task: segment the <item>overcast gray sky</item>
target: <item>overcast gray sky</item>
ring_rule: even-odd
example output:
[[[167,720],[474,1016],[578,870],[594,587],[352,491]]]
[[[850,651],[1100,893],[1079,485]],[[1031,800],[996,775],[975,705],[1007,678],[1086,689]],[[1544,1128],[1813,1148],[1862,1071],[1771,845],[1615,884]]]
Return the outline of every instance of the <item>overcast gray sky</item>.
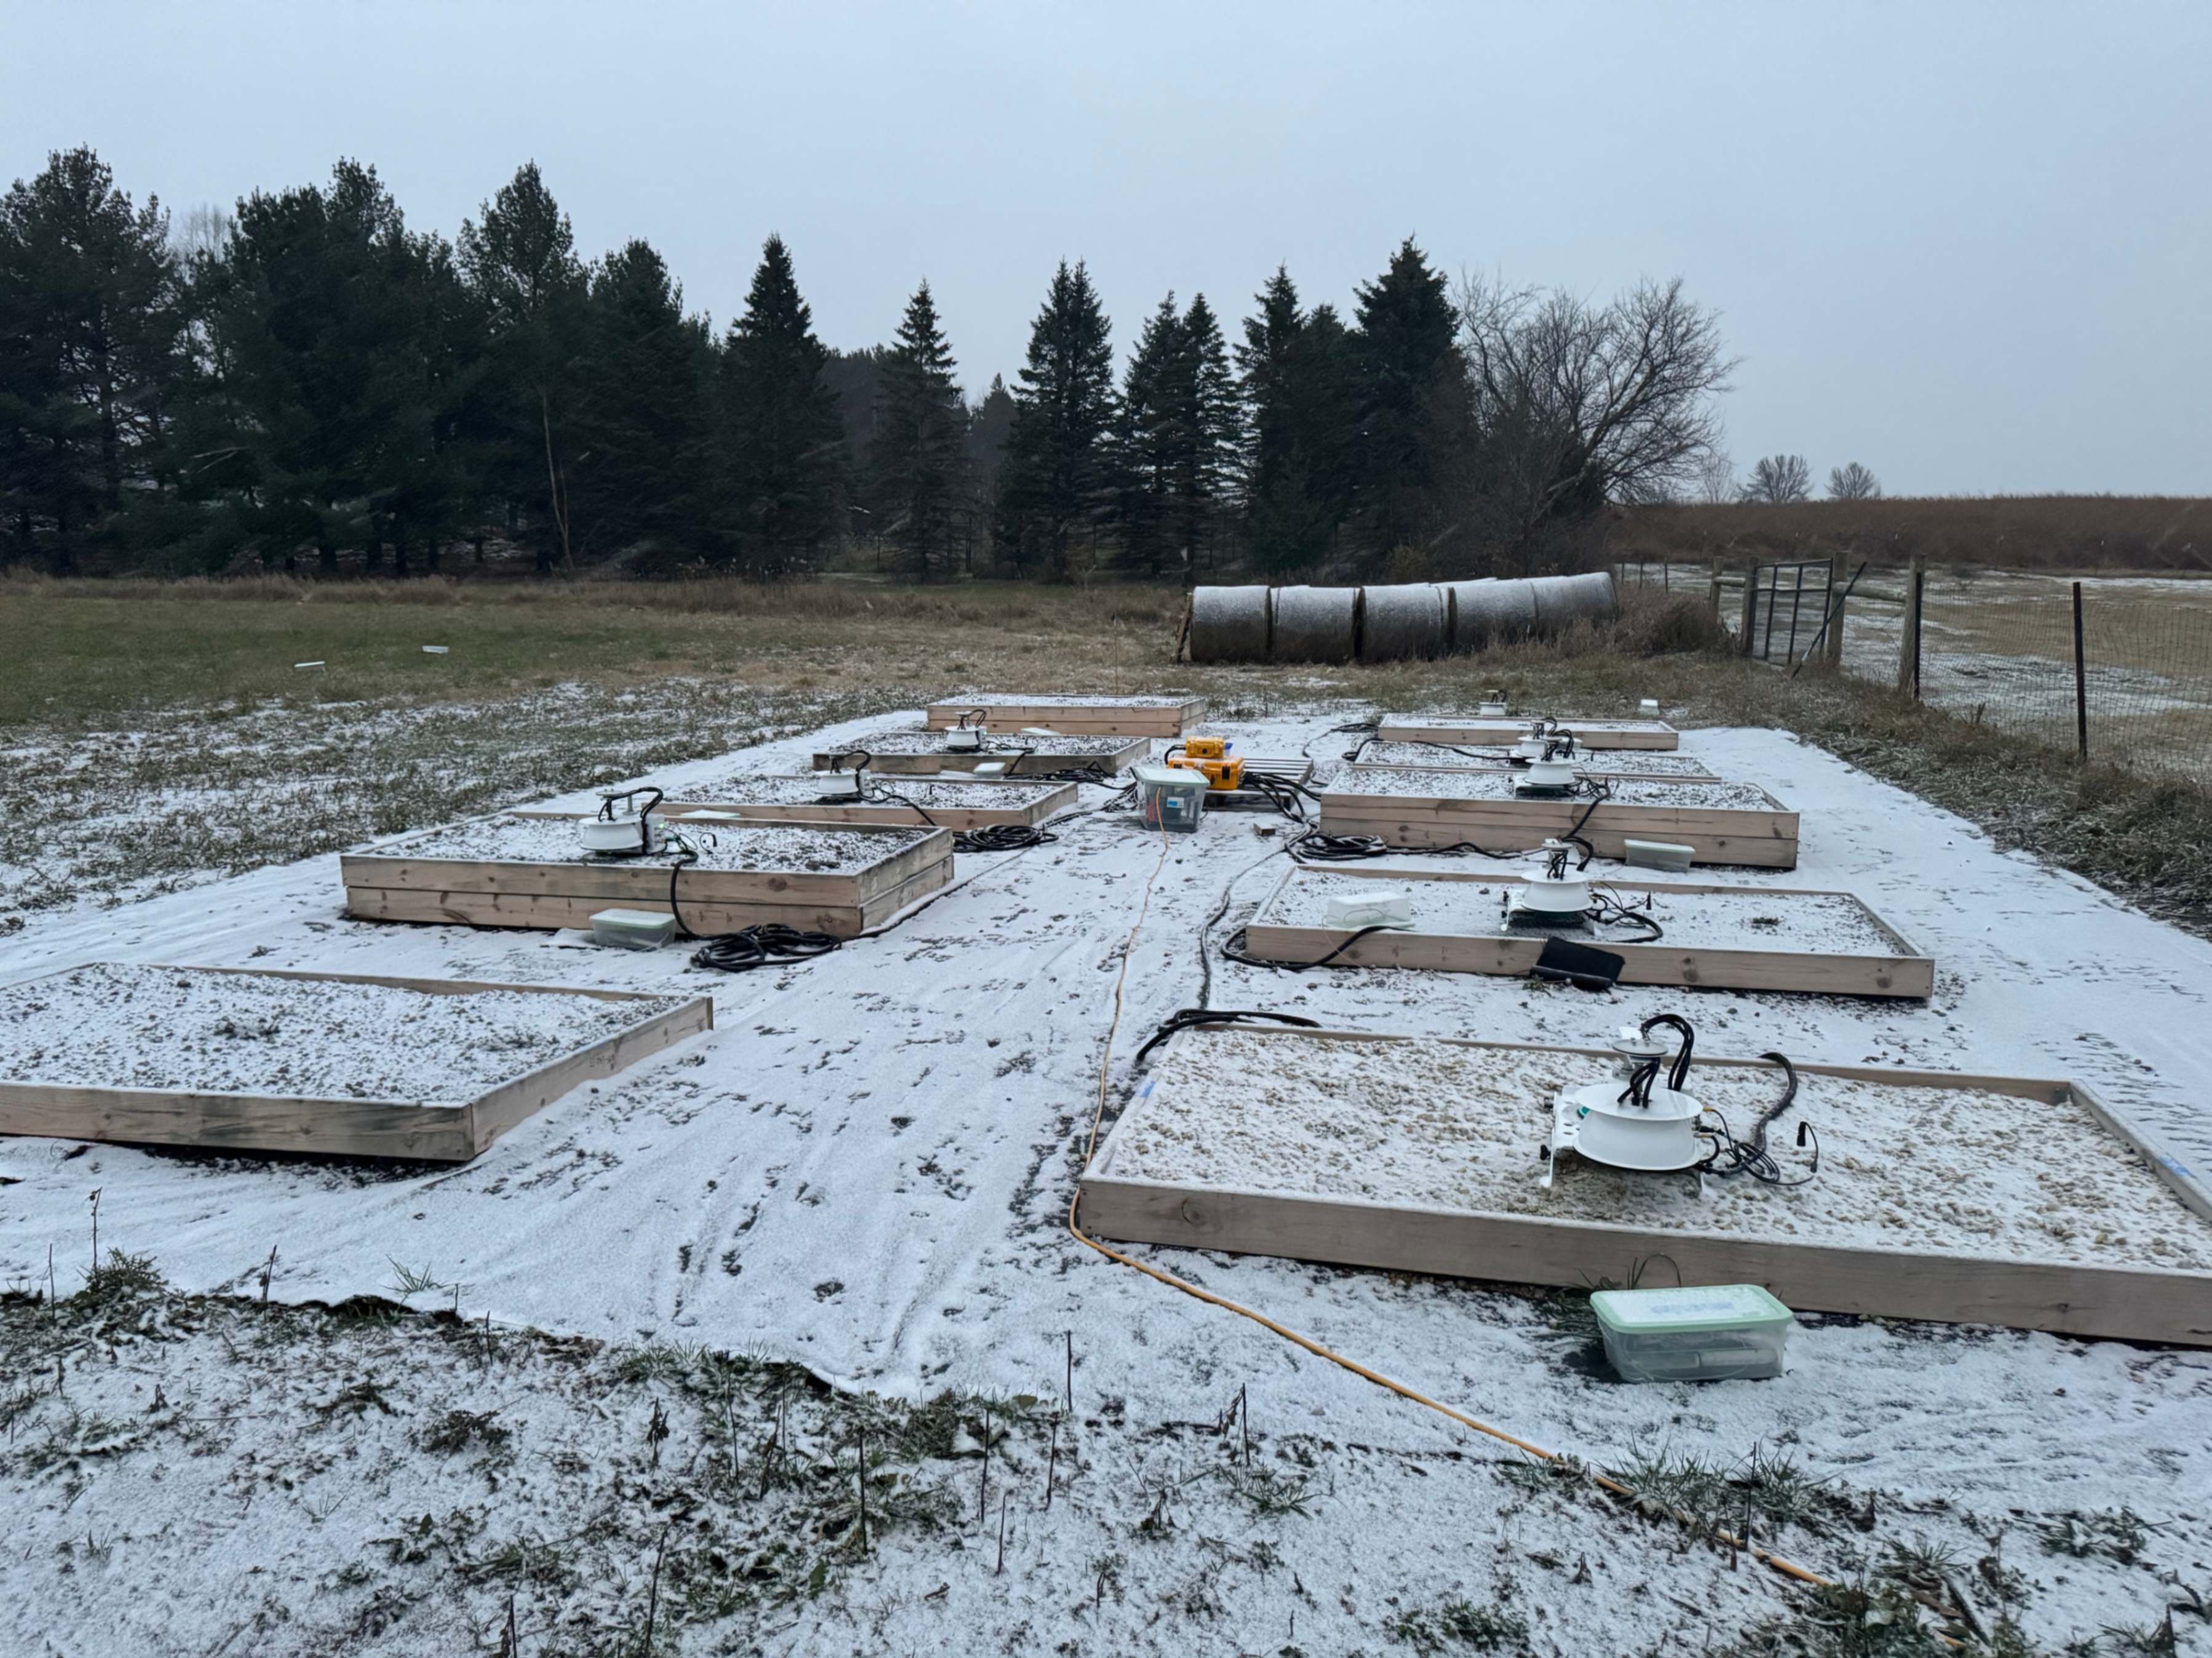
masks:
[[[2212,490],[2212,3],[1791,5],[819,4],[48,4],[15,0],[0,30],[0,174],[29,174],[53,148],[91,143],[134,196],[157,193],[176,210],[323,177],[340,155],[374,161],[416,225],[453,233],[525,158],[536,157],[591,255],[642,235],[666,256],[694,309],[733,316],[766,234],[786,235],[823,340],[849,349],[884,340],[917,277],[932,281],[971,391],[1015,368],[1054,260],[1087,258],[1125,346],[1162,294],[1203,291],[1233,325],[1279,261],[1307,297],[1343,306],[1408,233],[1441,264],[1602,295],[1642,276],[1681,275],[1746,360],[1724,406],[1734,457],[1801,451],[1815,469],[1863,459],[1893,493]]]

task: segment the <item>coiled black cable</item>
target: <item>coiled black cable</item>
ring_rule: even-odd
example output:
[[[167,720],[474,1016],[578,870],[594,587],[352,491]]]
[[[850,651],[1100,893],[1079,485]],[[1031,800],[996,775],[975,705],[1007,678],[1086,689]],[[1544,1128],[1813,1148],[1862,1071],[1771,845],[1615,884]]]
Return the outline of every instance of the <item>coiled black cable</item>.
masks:
[[[810,959],[840,949],[843,941],[830,934],[791,927],[784,924],[766,923],[721,935],[697,935],[684,920],[678,902],[678,884],[682,870],[699,861],[698,850],[679,835],[670,836],[676,853],[670,873],[669,906],[680,935],[701,943],[690,957],[692,966],[708,969],[729,972],[746,971],[780,963]]]
[[[1019,824],[986,825],[956,834],[954,846],[957,853],[981,853],[1012,852],[1056,842],[1058,835],[1040,827]]]

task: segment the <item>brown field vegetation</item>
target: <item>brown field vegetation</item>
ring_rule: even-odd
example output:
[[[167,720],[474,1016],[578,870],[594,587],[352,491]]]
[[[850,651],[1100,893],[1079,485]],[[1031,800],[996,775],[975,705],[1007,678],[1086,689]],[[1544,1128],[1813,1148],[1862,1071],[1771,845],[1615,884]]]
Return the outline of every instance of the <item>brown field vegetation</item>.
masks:
[[[2162,496],[2052,495],[1821,501],[1783,504],[1685,504],[1630,508],[1614,527],[1608,551],[1617,558],[1684,559],[1818,556],[1838,550],[1886,565],[1904,563],[1916,552],[1935,563],[2018,569],[2112,572],[2126,570],[2212,573],[2212,499]]]

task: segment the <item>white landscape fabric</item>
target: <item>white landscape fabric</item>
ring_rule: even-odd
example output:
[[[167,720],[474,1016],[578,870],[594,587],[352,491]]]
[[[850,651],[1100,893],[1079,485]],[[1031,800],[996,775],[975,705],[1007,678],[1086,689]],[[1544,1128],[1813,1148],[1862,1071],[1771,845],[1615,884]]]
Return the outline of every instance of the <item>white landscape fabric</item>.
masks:
[[[461,1315],[629,1341],[649,1337],[796,1358],[832,1379],[921,1396],[945,1387],[1056,1393],[1065,1330],[1073,1329],[1081,1394],[1127,1399],[1133,1418],[1212,1420],[1245,1381],[1336,1441],[1458,1444],[1449,1425],[1235,1319],[1079,1248],[1062,1227],[1085,1137],[1121,947],[1164,847],[1119,812],[1065,823],[1057,844],[1000,859],[962,857],[963,886],[886,936],[787,970],[719,978],[688,969],[684,951],[599,951],[552,935],[346,920],[333,855],[118,908],[42,914],[0,946],[0,975],[15,980],[88,959],[179,961],[713,993],[717,1029],[532,1115],[466,1168],[423,1171],[1,1140],[0,1282],[43,1281],[47,1258],[82,1262],[88,1191],[100,1187],[101,1242],[150,1254],[182,1288],[239,1284],[278,1248],[274,1297],[333,1301],[389,1284],[395,1258],[459,1284]],[[1350,1028],[1588,1044],[1649,1013],[1687,1007],[1705,1052],[2081,1078],[2185,1163],[2212,1165],[2212,1049],[2204,1019],[2212,949],[2073,878],[2003,852],[1962,821],[1778,733],[1715,730],[1686,735],[1685,748],[1802,809],[1808,830],[1796,871],[1736,875],[1741,884],[1856,889],[1941,965],[1929,1005],[1630,989],[1607,998],[1483,975],[1377,972],[1279,975],[1212,961],[1213,1004],[1278,1008]],[[1974,1340],[1869,1325],[1807,1327],[1792,1340],[1793,1382],[1723,1385],[1695,1396],[1703,1428],[1736,1447],[1777,1443],[1868,1484],[1985,1509],[2212,1503],[2203,1355],[2146,1366],[2135,1349],[2010,1333]],[[1170,1253],[1170,1266],[1539,1442],[1595,1456],[1668,1444],[1686,1406],[1677,1388],[1597,1387],[1563,1370],[1558,1339],[1527,1303],[1466,1284]],[[1275,884],[1284,864],[1272,820],[1222,814],[1168,847],[1130,966],[1111,1082],[1118,1102],[1144,1035],[1201,992],[1198,931],[1228,896],[1217,942]],[[1244,725],[1250,751],[1336,758],[1347,707]],[[750,750],[744,763],[774,773],[869,727],[860,723]],[[732,767],[727,755],[653,775],[670,793]]]

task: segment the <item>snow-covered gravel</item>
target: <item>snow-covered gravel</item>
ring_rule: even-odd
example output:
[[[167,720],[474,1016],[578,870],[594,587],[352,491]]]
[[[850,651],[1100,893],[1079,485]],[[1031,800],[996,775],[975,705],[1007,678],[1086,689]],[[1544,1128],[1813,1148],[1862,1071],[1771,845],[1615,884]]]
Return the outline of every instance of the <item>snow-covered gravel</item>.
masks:
[[[1412,799],[1494,801],[1517,799],[1516,774],[1468,769],[1346,769],[1328,783],[1331,793]],[[1774,803],[1760,787],[1742,782],[1683,780],[1676,781],[1625,778],[1608,780],[1613,804],[1674,807],[1678,809],[1777,810]]]
[[[1375,740],[1364,744],[1358,752],[1358,763],[1430,769],[1508,768],[1507,750],[1472,748],[1464,752],[1453,745],[1426,743]],[[1711,778],[1714,775],[1705,760],[1693,753],[1631,750],[1593,750],[1580,755],[1577,768],[1590,774],[1609,776]]]
[[[1098,707],[1138,708],[1176,708],[1189,701],[1200,700],[1197,693],[1166,695],[1115,695],[987,693],[967,688],[935,700],[935,705],[990,708],[996,707]]]
[[[817,773],[794,776],[754,776],[736,773],[685,786],[684,799],[694,804],[791,805],[834,804],[853,799],[851,773],[839,779]],[[954,807],[1018,810],[1066,786],[1059,783],[964,779],[956,776],[899,777],[882,783],[926,810]],[[869,778],[870,788],[877,786],[878,780]]]
[[[448,995],[386,986],[116,963],[94,963],[52,976],[0,987],[0,1080],[92,1087],[121,1087],[459,1105],[530,1071],[679,1005],[676,995],[631,1002],[503,990]]]
[[[708,870],[854,873],[893,857],[933,831],[925,829],[719,823],[708,829],[695,826],[683,831],[699,853],[696,867]],[[370,848],[377,856],[556,864],[612,863],[581,848],[575,819],[501,814],[425,832]],[[647,861],[665,861],[672,853],[649,855]]]
[[[1448,728],[1474,736],[1502,736],[1510,741],[1525,733],[1538,714],[1516,714],[1505,718],[1486,718],[1445,711],[1429,711],[1401,715],[1386,715],[1380,723],[1386,731],[1412,727]],[[1670,729],[1663,720],[1603,717],[1581,718],[1560,714],[1553,717],[1560,726],[1574,732],[1622,734],[1638,732],[1663,732]]]
[[[1649,914],[1663,927],[1662,943],[1669,947],[1750,949],[1887,957],[1898,953],[1897,942],[1875,922],[1863,904],[1847,893],[1770,896],[1753,888],[1713,893],[1672,893],[1609,888],[1603,879],[1610,864],[1593,864],[1600,889]],[[1368,897],[1388,889],[1411,893],[1415,932],[1489,937],[1509,932],[1502,922],[1502,895],[1518,888],[1519,879],[1413,881],[1405,884],[1306,867],[1273,895],[1253,918],[1255,922],[1289,927],[1326,927],[1328,901],[1334,896]],[[1637,926],[1610,922],[1570,929],[1518,926],[1509,931],[1522,937],[1554,933],[1591,941],[1635,943],[1650,936]]]
[[[2212,1266],[2212,1223],[2189,1210],[2127,1145],[2081,1111],[1985,1090],[1893,1087],[1808,1074],[1773,1139],[1778,1158],[1794,1177],[1810,1165],[1789,1141],[1795,1123],[1810,1121],[1820,1138],[1820,1173],[1808,1184],[1784,1188],[1741,1180],[1638,1175],[1565,1158],[1555,1187],[1541,1188],[1537,1153],[1560,1092],[1615,1076],[1612,1064],[1587,1058],[1414,1043],[1345,1043],[1227,1030],[1187,1040],[1158,1066],[1157,1084],[1117,1124],[1101,1163],[1114,1177],[1170,1185],[1353,1199],[1382,1205],[1585,1220],[1849,1247],[1919,1249],[1969,1255],[2206,1270]],[[1780,1094],[1780,1073],[1694,1067],[1686,1090],[1743,1133]]]
[[[1013,754],[1030,749],[1072,756],[1103,756],[1116,755],[1138,739],[1123,735],[1054,734],[1048,738],[1024,738],[1018,731],[994,730],[987,734],[983,748],[990,753]],[[951,751],[947,733],[915,725],[859,732],[820,752],[849,753],[857,750],[885,755],[933,754]]]

